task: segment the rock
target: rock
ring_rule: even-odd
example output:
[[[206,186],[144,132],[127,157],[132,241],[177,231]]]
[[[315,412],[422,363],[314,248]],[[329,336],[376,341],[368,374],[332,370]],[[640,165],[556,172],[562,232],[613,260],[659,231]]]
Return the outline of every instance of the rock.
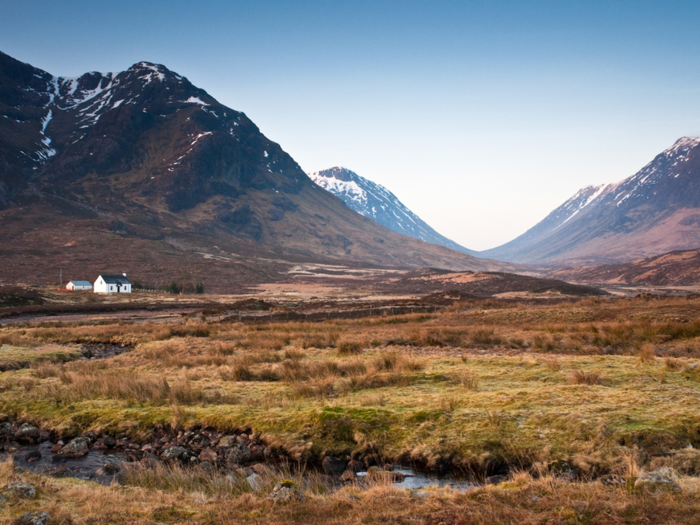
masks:
[[[551,462],[548,466],[550,472],[559,477],[565,478],[569,480],[573,480],[576,476],[575,472],[571,465],[567,462],[563,460],[558,460]]]
[[[217,460],[217,453],[213,449],[209,448],[205,448],[205,449],[201,451],[198,457],[200,461],[206,461],[212,464],[215,464]]]
[[[30,499],[34,498],[36,494],[36,490],[34,486],[28,483],[20,482],[13,482],[15,483],[10,483],[5,486],[2,491],[5,494],[9,494],[21,499]]]
[[[230,447],[237,443],[237,439],[236,436],[228,435],[226,435],[219,440],[218,445],[220,447]]]
[[[210,442],[208,438],[200,434],[196,434],[189,440],[188,445],[195,451],[200,451],[210,446]]]
[[[364,470],[364,464],[356,460],[351,460],[347,465],[347,470],[351,470],[354,472],[359,472]]]
[[[161,458],[167,460],[186,460],[189,455],[186,449],[182,447],[178,446],[173,446],[171,447],[165,448],[161,454]]]
[[[241,435],[237,437],[237,442],[242,445],[248,446],[249,445],[251,441],[247,434],[241,434]]]
[[[12,525],[46,525],[50,519],[50,513],[43,511],[45,512],[27,512],[22,515],[18,518],[12,522]]]
[[[690,371],[695,371],[698,367],[699,363],[694,363],[689,367]]]
[[[276,502],[285,503],[295,501],[299,502],[304,501],[304,496],[295,484],[295,483],[289,480],[284,480],[278,483],[277,483],[268,497]]]
[[[76,475],[75,471],[68,467],[63,466],[55,469],[50,472],[49,475],[56,478],[60,478],[75,477]]]
[[[662,467],[643,476],[637,479],[634,484],[634,490],[643,493],[655,495],[663,493],[673,493],[680,492],[681,488],[676,482],[679,478],[678,473],[673,469],[669,467]]]
[[[262,474],[269,470],[268,469],[265,464],[260,463],[259,463],[252,465],[250,468],[255,472],[259,474]]]
[[[9,423],[5,422],[5,423],[0,424],[0,438],[5,438],[10,436],[12,432],[12,425]]]
[[[35,462],[41,459],[42,455],[40,451],[38,450],[33,450],[35,451],[31,451],[24,456],[24,459],[28,462]]]
[[[58,443],[56,444],[54,444],[50,449],[51,452],[54,453],[58,452],[62,447],[64,445],[62,445]]]
[[[599,480],[603,485],[610,486],[622,486],[626,484],[626,480],[620,476],[608,475],[604,475],[599,478]]]
[[[2,506],[4,505],[9,501],[7,497],[1,494],[0,495],[0,510],[2,510]]]
[[[40,442],[38,443],[43,443],[49,441],[51,437],[50,433],[47,431],[40,431],[40,435],[38,441]]]
[[[105,436],[103,440],[103,444],[108,448],[114,448],[117,444],[117,440],[114,438],[110,436]]]
[[[485,484],[488,485],[495,485],[500,483],[506,481],[507,477],[508,476],[500,475],[493,475],[495,476],[490,476],[485,479]]]
[[[81,437],[77,437],[72,440],[58,451],[56,454],[57,456],[67,458],[76,458],[84,456],[89,453],[89,444],[86,438]]]
[[[243,445],[236,443],[236,444],[227,449],[225,455],[225,460],[228,465],[239,464],[243,464],[249,461],[253,458],[253,452],[247,447]]]
[[[142,446],[140,450],[144,452],[151,453],[153,453],[154,449],[154,447],[150,444],[146,444]]]
[[[351,470],[345,470],[339,478],[341,482],[350,482],[354,480],[355,478],[355,473]]]
[[[117,474],[121,470],[119,465],[114,464],[110,463],[105,463],[101,468],[96,471],[96,476],[111,476]]]
[[[37,441],[40,437],[40,430],[36,427],[28,423],[23,423],[19,428],[15,434],[15,439],[21,443],[29,443]]]
[[[20,444],[15,441],[11,441],[13,442],[6,443],[3,447],[4,452],[10,453],[14,453],[15,452],[20,448]]]
[[[339,474],[343,473],[346,469],[348,462],[331,456],[326,456],[322,461],[322,467],[325,473],[329,475]]]
[[[256,473],[253,473],[245,478],[253,490],[258,490],[256,489],[260,488],[261,482],[260,475]]]

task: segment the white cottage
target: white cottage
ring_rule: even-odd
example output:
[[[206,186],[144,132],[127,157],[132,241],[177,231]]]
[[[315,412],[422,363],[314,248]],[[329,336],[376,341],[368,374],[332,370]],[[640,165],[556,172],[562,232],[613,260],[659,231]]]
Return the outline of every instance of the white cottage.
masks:
[[[70,281],[66,286],[67,290],[77,291],[82,290],[92,290],[93,286],[90,282],[86,281]]]
[[[131,293],[131,284],[125,273],[122,275],[100,275],[94,283],[94,293]]]

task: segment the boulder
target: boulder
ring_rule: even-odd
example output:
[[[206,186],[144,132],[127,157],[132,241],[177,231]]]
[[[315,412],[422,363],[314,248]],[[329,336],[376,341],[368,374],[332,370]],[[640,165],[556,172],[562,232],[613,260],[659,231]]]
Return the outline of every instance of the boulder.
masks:
[[[60,457],[69,458],[76,458],[84,456],[89,453],[89,441],[83,437],[76,437],[58,451],[56,455]]]
[[[196,434],[188,441],[188,445],[195,451],[197,452],[209,447],[210,446],[210,442],[208,438],[200,434]]]
[[[218,445],[220,447],[230,447],[237,443],[237,439],[236,436],[228,435],[226,435],[219,440]]]
[[[669,467],[662,467],[654,471],[648,473],[644,476],[637,479],[634,484],[634,490],[637,492],[654,495],[665,493],[674,493],[681,492],[681,488],[677,482],[679,475],[675,470]]]
[[[96,476],[112,476],[116,474],[121,470],[119,465],[110,463],[106,463],[96,471]]]
[[[496,485],[505,481],[506,481],[507,477],[508,476],[500,475],[492,475],[494,476],[490,476],[485,479],[485,484],[488,485]]]
[[[260,476],[256,473],[253,473],[246,477],[247,482],[253,490],[257,490],[261,485],[261,480]]]
[[[22,499],[30,499],[34,498],[36,494],[36,490],[34,486],[28,483],[20,482],[15,482],[7,484],[3,489],[2,492],[16,497]]]
[[[276,502],[282,503],[286,503],[294,501],[299,502],[304,501],[304,497],[300,490],[297,487],[295,483],[289,480],[283,480],[275,485],[269,496],[269,498]]]
[[[351,470],[347,470],[342,473],[342,474],[339,479],[342,482],[350,482],[354,480],[355,478],[355,473]]]
[[[205,449],[201,451],[198,457],[200,461],[204,461],[208,462],[212,464],[216,464],[217,458],[217,453],[213,449],[209,448],[205,448]]]
[[[23,514],[12,522],[12,525],[45,525],[49,522],[50,518],[50,513],[43,511],[45,512],[27,512]]]
[[[11,436],[12,432],[12,426],[10,423],[6,422],[1,424],[0,425],[0,438],[6,438]]]
[[[346,469],[356,472],[364,471],[364,465],[362,462],[355,460],[351,460],[347,465]]]
[[[186,449],[182,447],[178,446],[174,446],[165,448],[161,454],[161,458],[167,460],[178,460],[183,461],[187,459],[189,455]]]
[[[327,456],[322,461],[322,467],[325,473],[329,475],[342,474],[346,469],[348,462],[344,460],[335,457]]]
[[[3,448],[4,452],[9,453],[13,453],[20,449],[20,444],[15,441],[10,441],[12,442],[6,443],[4,444]]]
[[[103,440],[103,444],[108,448],[114,448],[117,444],[117,440],[114,438],[110,436],[105,436]]]
[[[253,452],[247,447],[243,445],[236,443],[236,444],[227,449],[225,455],[225,460],[228,465],[232,465],[236,464],[240,465],[245,463],[253,459]]]
[[[22,443],[30,443],[39,440],[40,436],[40,429],[28,423],[23,423],[19,428],[15,434],[15,439]]]

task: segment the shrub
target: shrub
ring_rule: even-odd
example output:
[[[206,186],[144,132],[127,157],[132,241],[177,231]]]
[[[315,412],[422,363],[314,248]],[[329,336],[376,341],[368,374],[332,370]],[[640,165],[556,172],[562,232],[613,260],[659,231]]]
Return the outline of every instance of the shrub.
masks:
[[[585,385],[601,385],[601,377],[600,373],[596,372],[587,372],[580,370],[576,370],[570,373],[569,380],[570,384]]]

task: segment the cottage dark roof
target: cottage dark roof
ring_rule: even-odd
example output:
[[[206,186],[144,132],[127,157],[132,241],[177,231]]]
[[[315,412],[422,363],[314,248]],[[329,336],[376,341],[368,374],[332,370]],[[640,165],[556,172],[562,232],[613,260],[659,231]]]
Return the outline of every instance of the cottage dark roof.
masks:
[[[99,277],[107,284],[121,284],[119,285],[131,284],[127,277],[122,275],[100,275]]]

